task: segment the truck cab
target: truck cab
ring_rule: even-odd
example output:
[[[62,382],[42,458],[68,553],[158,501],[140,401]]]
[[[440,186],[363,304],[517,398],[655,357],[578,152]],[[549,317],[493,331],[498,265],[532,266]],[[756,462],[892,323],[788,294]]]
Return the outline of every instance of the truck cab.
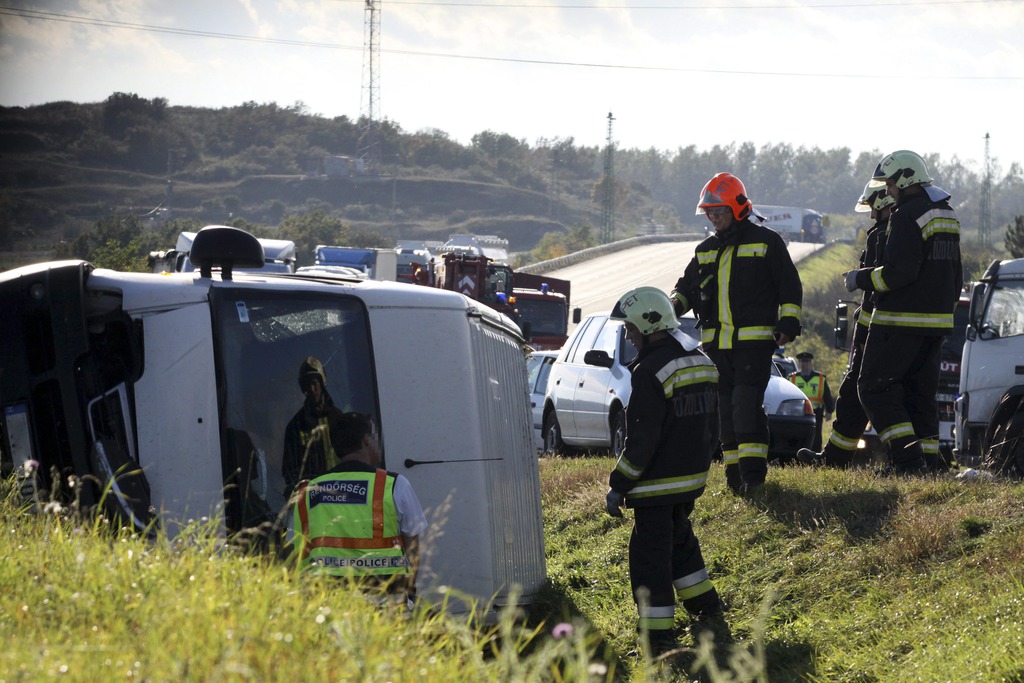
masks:
[[[970,301],[968,322],[960,367],[960,392],[955,401],[955,455],[960,462],[974,466],[982,465],[992,470],[1024,476],[1024,259],[992,262],[981,279],[974,285]]]

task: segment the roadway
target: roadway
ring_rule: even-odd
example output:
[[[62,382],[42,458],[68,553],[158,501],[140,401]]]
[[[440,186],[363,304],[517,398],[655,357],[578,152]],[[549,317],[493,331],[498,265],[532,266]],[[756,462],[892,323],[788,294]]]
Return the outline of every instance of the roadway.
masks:
[[[686,266],[692,258],[699,241],[684,242],[667,242],[645,245],[597,257],[546,273],[553,277],[569,280],[571,284],[571,306],[581,308],[583,316],[593,313],[609,313],[621,294],[634,287],[651,286],[670,292]],[[790,243],[789,250],[795,262],[823,246],[819,244]],[[570,320],[570,330],[575,327]]]

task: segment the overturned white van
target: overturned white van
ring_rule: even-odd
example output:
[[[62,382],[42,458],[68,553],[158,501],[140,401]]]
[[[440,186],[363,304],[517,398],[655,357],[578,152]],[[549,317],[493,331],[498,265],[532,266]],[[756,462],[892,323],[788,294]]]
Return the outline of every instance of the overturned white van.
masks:
[[[539,485],[522,338],[512,321],[457,293],[412,285],[312,275],[233,272],[263,262],[262,248],[248,234],[228,227],[199,231],[190,253],[201,273],[123,273],[99,269],[81,261],[45,263],[0,273],[0,303],[5,315],[0,337],[4,459],[14,468],[35,459],[43,473],[90,474],[105,482],[119,463],[139,464],[145,477],[131,489],[139,497],[144,489],[164,533],[174,534],[185,521],[209,515],[220,520],[227,535],[288,520],[281,464],[285,426],[304,401],[297,380],[298,366],[310,355],[323,361],[329,392],[338,408],[370,413],[379,425],[386,468],[409,477],[433,526],[423,537],[425,554],[419,584],[420,595],[437,597],[443,586],[496,607],[515,597],[527,603],[546,580]],[[146,515],[120,501],[107,501],[142,524]],[[86,505],[98,499],[99,487],[84,491]]]

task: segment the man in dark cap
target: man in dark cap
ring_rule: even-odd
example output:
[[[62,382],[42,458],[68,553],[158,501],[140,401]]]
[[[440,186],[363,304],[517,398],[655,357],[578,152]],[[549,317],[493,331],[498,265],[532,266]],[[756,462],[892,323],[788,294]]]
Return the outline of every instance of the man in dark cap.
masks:
[[[285,481],[285,497],[290,496],[298,482],[314,478],[328,471],[337,465],[339,460],[332,446],[328,426],[328,415],[338,412],[326,388],[326,375],[322,364],[316,357],[310,356],[299,365],[298,382],[305,398],[302,408],[295,414],[286,427],[282,465],[282,474]]]
[[[831,419],[835,403],[825,375],[814,370],[813,366],[814,354],[805,351],[795,355],[800,367],[799,371],[789,375],[789,380],[802,390],[810,401],[814,411],[816,424],[815,435],[811,448],[815,452],[820,452],[822,445],[822,428],[824,419]]]

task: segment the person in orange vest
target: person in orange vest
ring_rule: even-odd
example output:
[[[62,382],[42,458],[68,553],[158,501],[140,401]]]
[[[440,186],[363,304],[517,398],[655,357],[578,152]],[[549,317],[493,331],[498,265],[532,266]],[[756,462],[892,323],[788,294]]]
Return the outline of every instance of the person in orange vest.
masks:
[[[384,587],[389,594],[406,598],[412,605],[421,552],[419,538],[428,525],[421,506],[409,481],[404,476],[381,469],[382,459],[380,441],[375,424],[368,414],[350,412],[333,414],[329,418],[330,437],[341,462],[325,474],[299,484],[293,518],[295,545],[302,567],[333,576],[355,576],[366,584]]]
[[[797,354],[800,370],[789,375],[789,380],[804,392],[811,403],[814,411],[816,426],[812,449],[815,453],[822,449],[822,428],[824,419],[830,420],[835,407],[835,402],[825,375],[814,370],[813,365],[814,357],[812,353],[805,351]]]

